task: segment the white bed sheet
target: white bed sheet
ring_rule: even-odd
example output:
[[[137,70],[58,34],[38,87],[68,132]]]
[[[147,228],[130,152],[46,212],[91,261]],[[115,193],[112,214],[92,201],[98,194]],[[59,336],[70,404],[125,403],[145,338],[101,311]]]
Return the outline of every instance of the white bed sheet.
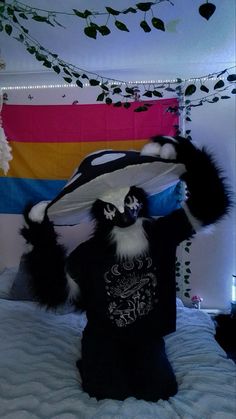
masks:
[[[75,364],[80,354],[80,337],[86,321],[84,316],[73,313],[62,315],[46,312],[31,302],[12,301],[0,299],[0,419],[166,419],[236,419],[236,367],[232,360],[228,360],[225,353],[214,339],[214,324],[208,315],[198,310],[181,307],[177,307],[177,331],[166,337],[167,353],[175,371],[179,387],[178,394],[168,400],[155,403],[129,398],[124,401],[106,400],[96,401],[81,390],[79,376]]]

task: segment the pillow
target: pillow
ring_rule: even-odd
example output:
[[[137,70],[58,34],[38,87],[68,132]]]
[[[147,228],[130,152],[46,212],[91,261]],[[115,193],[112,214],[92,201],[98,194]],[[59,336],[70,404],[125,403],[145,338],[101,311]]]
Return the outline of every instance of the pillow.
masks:
[[[176,300],[176,306],[180,308],[181,306],[183,309],[184,305],[181,299],[177,297]]]
[[[9,299],[9,297],[12,285],[15,279],[17,272],[17,268],[15,267],[11,268],[5,268],[0,274],[0,298],[5,299]]]
[[[25,261],[24,254],[21,258],[20,262],[19,267],[12,285],[10,292],[10,299],[14,300],[31,301],[35,301],[35,299],[33,296],[31,291],[28,286],[29,281],[30,277],[25,267]]]
[[[28,285],[30,281],[30,276],[26,268],[25,260],[25,256],[22,255],[19,266],[18,271],[15,270],[14,276],[9,287],[8,299],[22,301],[30,301],[37,302],[37,300],[34,296]],[[56,314],[67,314],[75,311],[76,310],[74,306],[67,301],[64,305],[61,305],[54,309],[51,310]]]

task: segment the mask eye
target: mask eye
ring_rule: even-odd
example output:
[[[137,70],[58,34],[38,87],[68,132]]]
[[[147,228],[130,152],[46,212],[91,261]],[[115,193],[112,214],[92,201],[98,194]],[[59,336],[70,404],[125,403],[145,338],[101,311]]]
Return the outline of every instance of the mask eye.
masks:
[[[140,204],[138,200],[135,196],[128,195],[125,200],[125,204],[129,209],[133,210],[137,210],[140,206]]]
[[[104,208],[104,212],[105,218],[111,220],[115,217],[116,213],[116,207],[108,203],[107,203]]]

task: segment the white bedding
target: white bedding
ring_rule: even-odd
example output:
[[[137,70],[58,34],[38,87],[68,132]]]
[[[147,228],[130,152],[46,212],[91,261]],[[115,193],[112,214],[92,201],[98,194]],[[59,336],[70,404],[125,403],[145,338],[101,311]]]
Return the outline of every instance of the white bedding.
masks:
[[[84,316],[73,313],[62,315],[45,312],[37,307],[35,303],[0,299],[0,419],[118,419],[198,419],[236,419],[236,367],[232,360],[228,360],[225,353],[214,339],[214,324],[208,315],[198,310],[177,307],[177,331],[166,338],[167,352],[176,374],[179,386],[178,394],[167,401],[161,401],[154,403],[128,398],[124,402],[111,400],[96,401],[81,390],[80,379],[75,364],[80,354],[80,338],[86,320]]]

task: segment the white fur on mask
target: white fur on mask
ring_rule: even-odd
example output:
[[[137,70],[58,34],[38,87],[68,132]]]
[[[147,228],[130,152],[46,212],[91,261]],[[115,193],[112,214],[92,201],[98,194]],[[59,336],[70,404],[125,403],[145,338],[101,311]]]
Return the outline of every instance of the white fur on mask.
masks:
[[[128,193],[130,188],[129,187],[125,187],[119,189],[111,190],[102,196],[100,199],[105,202],[112,204],[122,213],[124,213],[124,204],[125,198]]]

